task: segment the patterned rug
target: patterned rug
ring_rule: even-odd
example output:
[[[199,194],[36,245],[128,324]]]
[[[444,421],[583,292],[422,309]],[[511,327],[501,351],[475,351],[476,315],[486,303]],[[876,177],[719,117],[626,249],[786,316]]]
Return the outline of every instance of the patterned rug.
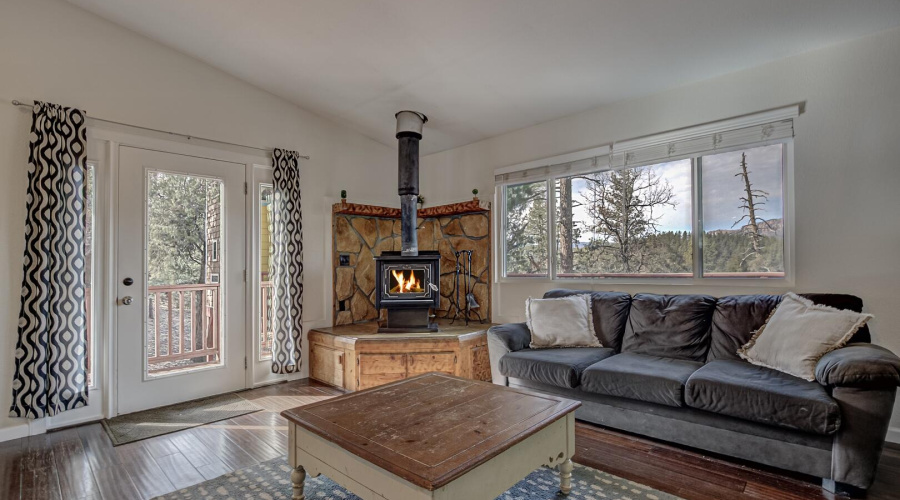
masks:
[[[101,423],[115,446],[174,432],[181,430],[219,421],[262,410],[260,406],[233,393],[229,393],[144,411],[118,416],[111,419],[104,419]]]
[[[572,480],[572,489],[568,497],[558,494],[559,477],[557,470],[544,467],[536,470],[497,498],[497,500],[544,500],[569,498],[575,500],[681,500],[677,497],[591,468],[575,464]],[[213,500],[242,499],[291,500],[290,468],[284,458],[277,458],[165,495],[157,497],[153,500]],[[323,475],[316,478],[306,477],[304,494],[308,500],[361,500]]]

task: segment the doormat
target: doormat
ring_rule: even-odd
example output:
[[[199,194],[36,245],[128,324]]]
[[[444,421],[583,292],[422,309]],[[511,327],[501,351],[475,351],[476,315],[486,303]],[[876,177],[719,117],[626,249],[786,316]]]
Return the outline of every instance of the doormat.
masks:
[[[120,445],[178,431],[259,411],[263,408],[250,401],[245,399],[234,393],[230,393],[118,416],[100,421],[115,447]]]
[[[638,483],[575,463],[571,482],[572,488],[568,498],[559,492],[559,473],[554,469],[544,467],[537,469],[507,491],[498,496],[496,500],[555,500],[559,499],[632,500],[680,500],[680,498]],[[153,500],[179,500],[250,499],[291,500],[292,488],[290,477],[291,469],[284,458],[276,458],[247,468],[232,472],[211,480],[154,498]],[[307,475],[304,485],[304,497],[311,500],[360,500],[360,498],[342,487],[324,475],[314,478]]]

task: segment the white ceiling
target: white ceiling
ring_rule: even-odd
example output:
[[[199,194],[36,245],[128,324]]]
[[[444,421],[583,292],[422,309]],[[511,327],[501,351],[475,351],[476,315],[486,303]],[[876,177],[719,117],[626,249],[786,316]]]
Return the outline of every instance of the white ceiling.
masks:
[[[394,146],[394,112],[409,108],[429,115],[421,151],[426,155],[620,100],[639,97],[900,25],[900,0],[256,0],[68,0],[74,4],[210,64],[314,112],[348,125],[386,145]]]

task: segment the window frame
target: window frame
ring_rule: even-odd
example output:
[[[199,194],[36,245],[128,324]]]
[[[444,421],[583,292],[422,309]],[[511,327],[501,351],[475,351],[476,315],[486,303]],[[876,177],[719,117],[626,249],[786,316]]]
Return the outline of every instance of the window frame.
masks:
[[[691,277],[681,276],[664,277],[620,276],[574,278],[557,276],[558,247],[556,222],[556,180],[568,176],[563,174],[550,175],[527,181],[532,182],[543,181],[547,183],[548,195],[548,274],[544,276],[507,276],[506,241],[507,217],[506,186],[522,183],[507,183],[495,185],[495,205],[500,207],[496,227],[498,232],[495,281],[499,283],[521,283],[525,282],[588,286],[601,285],[653,284],[664,285],[691,285],[770,288],[790,288],[795,284],[794,227],[794,138],[785,138],[757,142],[713,151],[665,158],[665,162],[691,159],[691,229],[693,256]],[[702,157],[708,155],[744,150],[782,143],[782,187],[784,231],[784,277],[741,277],[703,276]],[[593,150],[586,150],[582,154],[566,155],[571,162],[596,156]],[[661,163],[656,161],[651,163],[631,165],[624,168],[633,168]],[[614,170],[610,168],[596,171]]]
[[[86,361],[89,365],[86,376],[88,380],[87,386],[89,391],[95,391],[100,389],[98,363],[101,359],[100,355],[101,329],[102,313],[100,296],[99,292],[103,291],[102,286],[99,282],[102,275],[97,268],[98,263],[97,252],[103,249],[102,240],[98,246],[98,233],[102,235],[103,226],[99,222],[98,212],[100,208],[98,193],[101,188],[98,178],[100,171],[101,161],[88,158],[85,162],[85,181],[87,181],[87,169],[93,170],[91,177],[91,221],[85,221],[91,223],[90,302],[90,308],[85,311],[89,318],[89,326],[86,330],[86,342],[89,346],[85,353]]]
[[[254,213],[255,226],[257,226],[254,237],[254,244],[258,246],[258,251],[254,258],[254,265],[253,272],[255,276],[254,281],[255,292],[254,297],[254,309],[258,309],[258,313],[254,313],[255,327],[257,334],[253,348],[256,362],[264,362],[272,360],[272,351],[267,356],[262,349],[262,340],[264,333],[261,328],[262,306],[262,271],[261,260],[262,250],[261,227],[262,194],[265,189],[270,189],[274,194],[274,181],[265,180],[255,182]],[[271,276],[269,276],[269,282],[271,282]]]
[[[551,178],[546,178],[506,184],[498,186],[501,190],[501,232],[502,238],[498,238],[498,242],[502,247],[500,266],[501,276],[517,281],[522,280],[548,280],[553,278],[554,274],[553,265],[555,261],[549,253],[547,258],[548,270],[547,275],[531,276],[514,276],[508,277],[507,262],[507,243],[506,232],[508,228],[508,223],[506,197],[507,188],[511,186],[515,186],[527,184],[534,184],[540,182],[544,182],[546,186],[548,209],[545,223],[548,224],[548,233],[550,238],[555,232],[552,225],[554,218],[552,214],[553,210],[551,209],[554,198],[552,193]],[[549,249],[554,248],[548,238]]]

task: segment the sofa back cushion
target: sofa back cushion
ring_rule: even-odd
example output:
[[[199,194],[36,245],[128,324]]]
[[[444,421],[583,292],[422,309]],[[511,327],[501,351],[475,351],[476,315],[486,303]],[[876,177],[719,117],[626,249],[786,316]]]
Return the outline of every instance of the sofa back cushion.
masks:
[[[670,295],[638,294],[633,296],[623,342],[622,351],[692,361],[705,361],[709,347],[711,322],[716,303],[716,298],[706,295]]]
[[[591,298],[594,331],[602,346],[613,349],[617,352],[621,352],[622,342],[631,302],[631,296],[625,293],[613,292],[595,292],[584,290],[554,289],[545,293],[543,298],[556,298],[569,296],[577,294],[589,294]]]
[[[820,293],[804,293],[799,295],[810,300],[816,304],[832,307],[843,310],[850,310],[858,313],[862,312],[863,307],[863,303],[862,299],[856,296],[848,294]],[[850,341],[852,343],[860,342],[871,343],[871,337],[868,325],[864,325],[856,333]]]
[[[718,298],[713,316],[711,331],[711,343],[707,361],[724,360],[741,360],[737,353],[738,349],[748,342],[755,331],[765,324],[767,319],[781,301],[782,295],[735,295]]]
[[[782,299],[782,295],[737,295],[718,298],[713,318],[711,332],[711,343],[707,361],[722,360],[740,360],[737,350],[749,341],[755,332],[763,325]],[[817,304],[857,312],[862,312],[863,302],[859,297],[843,294],[808,293],[799,295],[808,299]],[[865,325],[852,337],[851,342],[870,342],[869,326]]]

